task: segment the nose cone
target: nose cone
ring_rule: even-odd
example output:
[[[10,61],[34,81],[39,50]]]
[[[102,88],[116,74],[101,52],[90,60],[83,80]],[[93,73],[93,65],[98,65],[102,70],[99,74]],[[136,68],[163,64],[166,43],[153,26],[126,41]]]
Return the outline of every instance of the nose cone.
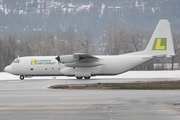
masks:
[[[6,66],[4,70],[5,72],[12,73],[12,69],[11,66]]]

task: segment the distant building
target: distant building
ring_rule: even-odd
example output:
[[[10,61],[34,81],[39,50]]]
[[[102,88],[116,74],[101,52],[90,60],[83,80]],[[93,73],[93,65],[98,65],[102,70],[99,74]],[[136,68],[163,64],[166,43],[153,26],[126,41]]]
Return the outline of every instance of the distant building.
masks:
[[[154,66],[154,70],[171,70],[172,68],[172,64],[170,63],[163,63],[165,64],[159,63],[155,63]],[[179,63],[174,63],[173,65],[173,69],[176,70],[180,69],[179,68]]]

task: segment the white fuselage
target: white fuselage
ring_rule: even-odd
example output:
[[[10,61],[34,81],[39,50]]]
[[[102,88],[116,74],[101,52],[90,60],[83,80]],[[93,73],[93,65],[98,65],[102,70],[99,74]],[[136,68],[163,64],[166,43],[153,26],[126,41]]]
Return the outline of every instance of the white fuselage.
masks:
[[[67,67],[62,63],[58,63],[58,61],[54,58],[57,56],[34,56],[22,57],[15,59],[15,61],[10,65],[5,68],[5,71],[15,75],[34,76],[87,76],[106,75],[114,75],[122,73],[131,69],[135,67],[152,59],[153,59],[153,57],[146,55],[130,55],[126,54],[128,55],[108,56],[98,56],[99,60],[96,62],[101,65],[99,65],[94,67],[74,67],[76,68],[71,67]],[[19,60],[18,62],[16,61]]]

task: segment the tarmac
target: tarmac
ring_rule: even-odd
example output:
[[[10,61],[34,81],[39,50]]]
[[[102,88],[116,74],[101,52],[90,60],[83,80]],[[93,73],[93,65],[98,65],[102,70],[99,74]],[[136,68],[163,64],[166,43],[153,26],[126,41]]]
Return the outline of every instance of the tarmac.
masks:
[[[18,80],[0,80],[0,119],[3,120],[53,120],[118,120],[122,119],[123,120],[176,120],[180,119],[180,90],[70,90],[52,89],[48,89],[49,86],[57,84],[74,84],[87,83],[110,82],[138,82],[139,79],[135,79],[131,78],[127,79],[113,78],[96,78],[88,80],[77,80],[73,78],[63,79],[56,78],[46,79],[42,79],[30,78],[32,79]],[[155,78],[147,79],[140,78],[140,80],[143,81],[151,80],[155,81]],[[157,80],[164,80],[162,78]]]

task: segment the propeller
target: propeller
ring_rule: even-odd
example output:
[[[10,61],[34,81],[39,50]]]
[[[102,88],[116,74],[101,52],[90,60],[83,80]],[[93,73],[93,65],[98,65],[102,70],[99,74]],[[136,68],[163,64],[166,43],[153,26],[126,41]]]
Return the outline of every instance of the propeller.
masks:
[[[59,62],[57,63],[61,63],[59,54],[55,59]]]

